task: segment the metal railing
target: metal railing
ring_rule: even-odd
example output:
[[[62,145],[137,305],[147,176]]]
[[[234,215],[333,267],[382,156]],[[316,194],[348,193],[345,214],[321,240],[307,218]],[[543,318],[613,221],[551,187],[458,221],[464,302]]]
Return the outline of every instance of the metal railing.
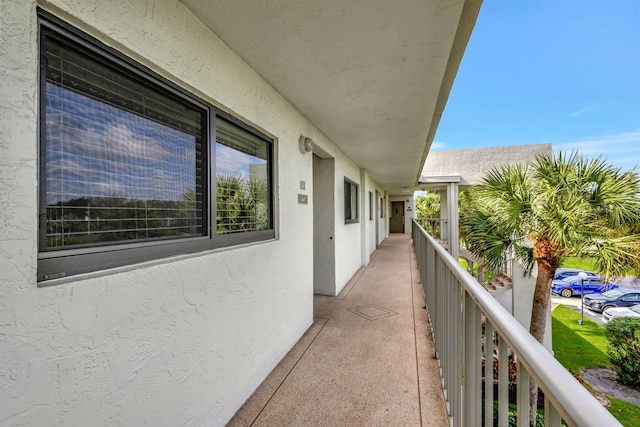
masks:
[[[448,237],[448,222],[446,218],[414,218],[415,221],[432,236],[442,244],[446,244]]]
[[[561,426],[563,419],[568,426],[619,426],[618,421],[505,309],[432,237],[413,220],[412,234],[420,276],[440,370],[441,381],[451,426],[509,426],[509,377],[514,375],[510,368],[516,366],[515,404],[517,408],[517,426],[529,426],[529,384],[531,379],[544,394],[544,426]],[[487,372],[494,371],[483,384],[483,360],[493,361],[485,364]],[[494,402],[498,402],[495,414]]]

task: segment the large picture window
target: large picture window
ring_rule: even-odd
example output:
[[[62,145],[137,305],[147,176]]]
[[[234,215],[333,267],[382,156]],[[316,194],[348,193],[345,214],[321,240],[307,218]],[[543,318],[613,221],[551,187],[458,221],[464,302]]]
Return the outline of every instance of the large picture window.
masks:
[[[272,213],[272,171],[273,143],[270,139],[116,52],[41,11],[40,19],[40,213],[38,280],[42,281],[182,253],[192,252],[274,237]]]

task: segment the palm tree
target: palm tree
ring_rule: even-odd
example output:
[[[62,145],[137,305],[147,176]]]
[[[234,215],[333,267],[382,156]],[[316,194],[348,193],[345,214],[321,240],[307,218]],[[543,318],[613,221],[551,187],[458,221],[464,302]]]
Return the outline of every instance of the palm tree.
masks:
[[[426,228],[426,225],[429,224],[432,236],[437,236],[440,231],[440,218],[441,214],[440,207],[440,196],[436,193],[426,193],[415,198],[416,219],[421,225]]]
[[[503,262],[502,252],[510,249],[517,260],[521,262],[528,275],[537,264],[537,274],[531,315],[530,332],[539,342],[543,343],[552,281],[555,270],[566,256],[592,257],[598,270],[607,277],[623,275],[628,268],[637,266],[640,235],[631,233],[640,220],[640,179],[636,171],[623,172],[600,157],[590,160],[575,152],[570,154],[540,155],[530,165],[509,165],[489,170],[476,190],[472,205],[460,219],[471,252],[483,258],[492,268],[499,268]],[[537,400],[537,386],[531,392],[532,408]]]
[[[224,234],[248,231],[263,230],[268,227],[268,187],[266,179],[260,178],[251,178],[230,174],[218,174],[216,181],[217,233]]]

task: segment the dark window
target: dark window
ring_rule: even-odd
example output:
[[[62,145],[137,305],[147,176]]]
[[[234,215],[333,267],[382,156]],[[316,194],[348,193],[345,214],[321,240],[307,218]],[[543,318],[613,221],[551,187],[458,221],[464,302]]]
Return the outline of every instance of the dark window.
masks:
[[[270,210],[270,190],[269,185],[270,145],[263,139],[225,120],[216,120],[216,188],[217,234],[222,235],[267,230],[271,227]]]
[[[344,182],[344,198],[345,224],[352,223],[357,223],[359,217],[358,212],[359,208],[358,203],[358,185],[345,177]]]
[[[380,200],[380,218],[384,218],[385,213],[384,206],[384,198],[381,197]]]
[[[46,236],[42,250],[61,250],[96,245],[184,237],[202,236],[207,230],[203,223],[203,176],[202,163],[207,132],[208,111],[202,107],[183,100],[134,76],[122,73],[105,64],[103,60],[45,29],[41,46],[44,77],[43,140],[43,156],[46,227]]]
[[[45,280],[163,257],[273,237],[272,204],[272,141],[249,127],[219,112],[208,104],[136,63],[46,13],[40,12],[40,208],[38,281]],[[216,198],[212,197],[210,188],[216,188]],[[210,171],[214,156],[216,169]],[[217,144],[211,144],[215,132]]]
[[[369,219],[370,221],[373,220],[373,193],[371,192],[369,192]]]

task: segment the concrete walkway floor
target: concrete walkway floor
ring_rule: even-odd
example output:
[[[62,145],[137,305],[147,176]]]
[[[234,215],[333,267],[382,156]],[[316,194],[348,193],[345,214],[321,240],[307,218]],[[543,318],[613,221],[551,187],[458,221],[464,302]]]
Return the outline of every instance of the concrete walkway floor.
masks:
[[[359,270],[337,297],[314,296],[314,323],[300,340],[231,420],[230,426],[449,426],[425,311],[410,234],[391,234],[375,252],[369,265]]]

